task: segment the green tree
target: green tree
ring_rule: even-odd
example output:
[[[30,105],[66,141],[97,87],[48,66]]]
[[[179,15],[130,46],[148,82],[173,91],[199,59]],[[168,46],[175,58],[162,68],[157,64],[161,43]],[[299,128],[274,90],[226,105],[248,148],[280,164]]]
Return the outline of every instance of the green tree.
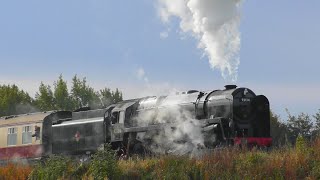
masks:
[[[111,104],[119,102],[123,100],[122,94],[117,87],[116,91],[111,91],[110,88],[105,88],[101,90],[100,91],[100,95],[101,101],[105,107],[109,106]]]
[[[317,136],[319,136],[320,134],[320,108],[317,113],[314,115],[313,116],[315,120],[315,128],[313,134]]]
[[[73,109],[72,105],[72,101],[68,91],[67,84],[67,82],[63,80],[63,78],[61,74],[56,82],[54,82],[54,96],[56,107],[57,109],[62,110],[71,110]]]
[[[34,99],[30,97],[30,95],[26,92],[22,90],[19,92],[19,96],[21,96],[21,100],[16,106],[16,114],[20,114],[31,113],[39,111],[37,108],[36,108]]]
[[[287,141],[288,140],[287,137],[290,136],[290,133],[286,124],[280,121],[280,117],[277,115],[271,112],[270,119],[270,124],[271,136],[273,139],[273,145],[278,146],[284,145]]]
[[[42,81],[39,87],[39,92],[36,93],[35,98],[35,103],[40,110],[42,111],[46,111],[53,110],[55,109],[54,98],[53,93],[50,86],[48,85],[44,85]]]
[[[287,109],[288,117],[288,128],[292,135],[293,141],[300,135],[304,138],[309,138],[311,134],[311,130],[313,126],[313,124],[309,115],[304,113],[300,113],[298,116],[294,116],[290,114],[288,110]]]
[[[75,108],[79,108],[87,106],[95,108],[101,106],[101,101],[100,101],[98,93],[91,87],[87,85],[86,77],[81,80],[75,75],[72,80],[72,84],[71,93]]]
[[[19,114],[33,112],[36,110],[32,106],[33,101],[29,94],[20,89],[15,85],[0,85],[0,116],[14,115]]]
[[[122,94],[118,89],[117,87],[116,90],[116,91],[112,93],[113,97],[113,103],[115,103],[119,102],[123,100]]]
[[[113,101],[113,95],[111,90],[109,89],[111,88],[105,88],[101,90],[100,91],[100,96],[101,100],[105,107],[106,107],[113,103],[114,99]]]
[[[117,102],[122,101],[122,92],[118,89],[112,92],[109,88],[105,88],[99,91],[97,91],[91,87],[87,84],[86,78],[79,79],[76,74],[72,80],[72,85],[70,93],[68,90],[67,82],[64,80],[62,75],[60,75],[57,81],[54,82],[54,87],[53,92],[50,85],[45,85],[42,81],[37,92],[34,99],[27,93],[25,91],[21,90],[15,85],[0,85],[0,116],[4,116],[25,113],[41,111],[58,110],[74,110],[83,107],[88,106],[93,109],[101,108]]]

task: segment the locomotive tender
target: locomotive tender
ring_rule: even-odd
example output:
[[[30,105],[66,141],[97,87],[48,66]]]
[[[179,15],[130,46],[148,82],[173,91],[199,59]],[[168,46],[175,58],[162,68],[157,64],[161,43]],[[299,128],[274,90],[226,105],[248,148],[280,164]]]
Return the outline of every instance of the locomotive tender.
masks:
[[[148,97],[123,101],[109,106],[104,109],[73,112],[67,111],[56,111],[15,116],[0,119],[0,160],[10,159],[14,157],[31,158],[38,158],[54,154],[82,155],[94,153],[105,143],[110,143],[114,149],[120,150],[124,153],[141,153],[147,150],[153,151],[154,139],[168,130],[172,132],[179,131],[179,122],[191,122],[196,128],[201,130],[203,141],[201,147],[213,148],[219,145],[231,144],[240,145],[254,145],[268,147],[273,143],[270,134],[270,111],[268,99],[262,95],[257,95],[248,88],[238,88],[234,85],[226,85],[225,89],[203,92],[192,90],[173,95],[154,97]],[[177,143],[186,143],[188,134],[177,139]]]

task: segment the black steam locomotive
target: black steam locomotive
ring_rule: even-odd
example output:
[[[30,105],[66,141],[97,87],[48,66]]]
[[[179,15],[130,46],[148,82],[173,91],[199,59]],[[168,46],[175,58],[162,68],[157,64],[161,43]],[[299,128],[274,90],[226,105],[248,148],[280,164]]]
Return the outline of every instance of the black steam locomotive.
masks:
[[[180,152],[187,153],[199,148],[213,148],[223,145],[241,145],[269,147],[273,141],[270,135],[270,111],[268,99],[262,95],[257,95],[248,88],[238,88],[234,85],[227,85],[224,90],[217,90],[205,92],[193,90],[172,95],[155,97],[147,97],[123,101],[109,106],[105,109],[93,110],[83,109],[76,112],[64,111],[56,111],[5,117],[0,119],[0,134],[4,135],[0,142],[0,161],[18,157],[32,159],[54,154],[83,155],[94,153],[106,143],[108,143],[121,154],[153,152],[160,153]]]
[[[59,112],[52,114],[50,118],[45,118],[43,124],[42,139],[43,150],[44,154],[89,154],[95,151],[105,143],[111,143],[112,147],[116,149],[121,149],[123,153],[139,153],[159,147],[156,143],[165,137],[167,132],[172,133],[169,141],[181,144],[187,143],[190,139],[191,134],[200,132],[202,141],[198,145],[202,147],[213,148],[219,145],[231,144],[238,145],[254,145],[267,147],[271,146],[272,140],[270,136],[270,111],[268,99],[262,95],[257,95],[248,88],[238,88],[234,85],[227,85],[224,90],[217,90],[206,92],[192,90],[173,95],[154,97],[148,97],[123,101],[109,106],[105,109],[74,112]],[[181,124],[187,122],[193,126],[185,126],[181,133]],[[179,131],[180,135],[171,140],[177,133]]]

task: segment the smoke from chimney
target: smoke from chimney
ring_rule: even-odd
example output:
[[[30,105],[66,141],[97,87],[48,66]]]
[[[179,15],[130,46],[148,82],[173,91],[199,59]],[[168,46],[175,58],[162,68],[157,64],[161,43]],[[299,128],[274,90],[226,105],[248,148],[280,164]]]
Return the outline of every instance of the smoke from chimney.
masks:
[[[237,71],[239,63],[240,37],[239,29],[240,19],[240,0],[158,0],[159,4],[159,13],[162,21],[165,23],[169,22],[170,17],[178,17],[180,20],[180,27],[183,32],[189,32],[199,41],[198,48],[202,49],[209,60],[212,69],[220,69],[223,77],[227,80],[237,81]]]

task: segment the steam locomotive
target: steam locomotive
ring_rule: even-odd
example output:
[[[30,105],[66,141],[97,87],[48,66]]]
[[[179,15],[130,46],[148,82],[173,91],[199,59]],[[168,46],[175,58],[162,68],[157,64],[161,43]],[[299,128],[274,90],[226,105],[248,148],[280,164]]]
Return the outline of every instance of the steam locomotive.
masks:
[[[122,101],[111,105],[104,109],[92,110],[84,109],[76,111],[54,111],[6,117],[0,119],[0,160],[6,160],[17,157],[22,158],[39,158],[53,154],[86,155],[96,152],[104,143],[110,143],[113,148],[124,154],[150,152],[160,149],[166,151],[173,145],[177,146],[189,144],[193,148],[214,148],[221,145],[238,145],[270,147],[273,141],[270,135],[270,111],[268,99],[262,95],[257,95],[251,90],[247,88],[238,88],[234,85],[226,85],[225,89],[205,92],[194,90],[166,96],[154,96]]]

